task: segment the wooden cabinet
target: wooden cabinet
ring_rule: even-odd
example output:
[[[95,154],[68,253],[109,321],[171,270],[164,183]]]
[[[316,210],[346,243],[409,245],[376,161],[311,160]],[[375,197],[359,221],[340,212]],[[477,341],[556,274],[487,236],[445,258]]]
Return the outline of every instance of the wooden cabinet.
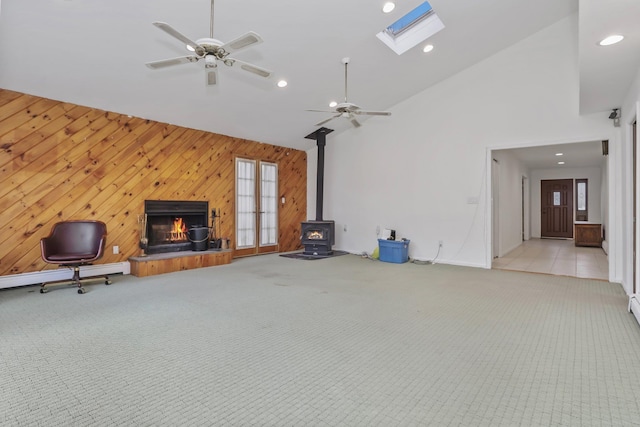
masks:
[[[601,224],[575,224],[575,246],[584,246],[601,247],[602,237],[602,233]]]

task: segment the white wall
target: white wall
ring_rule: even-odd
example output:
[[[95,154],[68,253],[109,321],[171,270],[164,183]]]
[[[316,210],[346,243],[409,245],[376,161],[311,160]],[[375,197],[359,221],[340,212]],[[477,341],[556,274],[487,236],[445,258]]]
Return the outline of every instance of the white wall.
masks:
[[[619,218],[620,227],[616,231],[622,242],[621,254],[615,267],[621,271],[623,285],[628,294],[632,294],[633,278],[633,237],[632,232],[633,228],[632,219],[633,208],[632,157],[632,123],[640,120],[640,68],[621,109],[620,148],[622,153],[620,162],[613,167],[618,167],[618,172],[621,176],[621,185],[610,184],[610,193],[614,190],[619,197],[621,208]],[[640,256],[636,260],[636,283],[640,284]],[[640,254],[640,235],[636,234],[636,253]],[[637,177],[636,186],[637,191],[640,190],[640,172]],[[636,211],[640,213],[640,206],[636,206]],[[640,198],[637,194],[637,200],[640,205]]]
[[[498,161],[500,165],[499,190],[499,242],[497,242],[499,247],[498,256],[502,256],[514,249],[522,243],[523,219],[522,204],[523,200],[522,181],[523,176],[529,178],[529,173],[526,167],[507,150],[497,150],[492,153],[492,157]],[[526,215],[525,222],[525,231],[529,222],[529,215]],[[529,205],[529,191],[525,196]]]
[[[602,194],[601,190],[602,168],[592,167],[590,168],[574,168],[558,169],[536,170],[531,170],[531,229],[532,237],[537,238],[541,238],[541,189],[540,191],[541,180],[568,179],[581,179],[586,178],[588,181],[588,194],[587,198],[588,206],[588,223],[604,224],[602,215],[601,202],[601,198]]]
[[[610,139],[612,129],[607,112],[585,116],[578,115],[577,17],[572,15],[490,58],[391,108],[393,116],[370,118],[359,128],[327,136],[325,190],[325,218],[337,220],[336,248],[354,252],[371,251],[376,245],[376,226],[395,228],[400,235],[411,239],[410,256],[420,259],[430,259],[436,255],[439,239],[444,242],[439,262],[490,268],[491,228],[489,218],[487,150],[564,142]],[[315,177],[315,158],[312,149],[309,153],[310,176]],[[315,198],[315,178],[309,181],[309,200]],[[479,204],[467,204],[469,197],[478,198]],[[310,217],[314,208],[310,202]]]
[[[608,255],[609,237],[609,167],[608,162],[604,162],[603,164],[601,176],[601,192],[600,196],[601,204],[601,211],[602,223],[605,228],[604,237],[602,244],[603,249]]]

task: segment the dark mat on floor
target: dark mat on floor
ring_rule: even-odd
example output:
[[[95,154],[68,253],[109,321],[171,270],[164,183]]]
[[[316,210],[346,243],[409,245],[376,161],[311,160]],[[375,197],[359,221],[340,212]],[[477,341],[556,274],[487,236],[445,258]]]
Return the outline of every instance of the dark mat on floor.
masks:
[[[313,260],[329,258],[344,255],[349,253],[345,251],[334,250],[332,255],[306,255],[301,252],[294,253],[280,254],[280,256],[289,258],[307,260]]]

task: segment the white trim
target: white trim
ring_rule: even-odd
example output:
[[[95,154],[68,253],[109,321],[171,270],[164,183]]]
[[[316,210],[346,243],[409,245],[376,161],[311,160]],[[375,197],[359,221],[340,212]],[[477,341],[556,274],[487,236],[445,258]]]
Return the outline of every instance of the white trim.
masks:
[[[639,324],[640,324],[640,302],[638,299],[638,295],[637,294],[631,296],[629,302],[629,311],[634,314],[635,317]]]
[[[437,259],[432,263],[434,264],[451,265],[465,267],[481,268],[486,269],[491,269],[491,265],[487,266],[480,263],[464,262],[455,261],[443,259]]]
[[[64,267],[59,268],[59,269],[0,276],[0,289],[31,285],[61,280],[71,279],[74,270]],[[82,266],[80,269],[81,279],[83,276],[88,277],[119,273],[126,274],[130,274],[130,264],[127,260],[125,262]]]
[[[493,150],[490,146],[486,148],[485,171],[485,187],[487,191],[485,192],[486,196],[485,203],[485,232],[484,236],[485,250],[485,263],[482,267],[486,269],[492,269],[493,249],[493,184],[492,182]]]

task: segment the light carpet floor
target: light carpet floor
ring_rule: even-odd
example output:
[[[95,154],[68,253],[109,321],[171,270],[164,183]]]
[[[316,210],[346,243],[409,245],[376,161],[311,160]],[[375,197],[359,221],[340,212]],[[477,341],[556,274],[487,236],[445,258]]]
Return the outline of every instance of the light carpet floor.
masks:
[[[627,309],[627,298],[619,284],[585,279],[439,265],[389,264],[349,255],[310,262],[269,255],[237,260],[229,265],[149,277],[113,276],[113,285],[87,284],[87,293],[79,296],[73,287],[61,287],[39,295],[37,286],[0,290],[0,426],[578,426],[640,426],[640,327]]]

